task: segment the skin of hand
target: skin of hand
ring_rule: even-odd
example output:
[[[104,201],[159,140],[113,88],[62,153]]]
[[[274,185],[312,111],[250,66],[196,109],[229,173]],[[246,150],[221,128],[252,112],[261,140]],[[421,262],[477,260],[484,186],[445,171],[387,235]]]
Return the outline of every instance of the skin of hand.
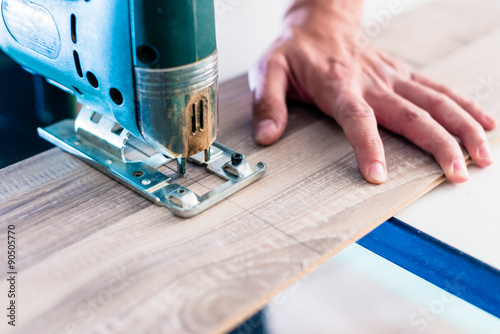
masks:
[[[455,93],[447,87],[413,71],[409,66],[370,46],[357,47],[355,41],[361,25],[362,0],[295,0],[288,9],[285,19],[283,32],[250,72],[250,83],[253,94],[254,138],[259,145],[270,145],[277,141],[285,131],[287,123],[287,98],[317,105],[324,113],[334,118],[343,129],[354,150],[360,171],[367,181],[377,184],[387,181],[387,172],[384,149],[378,130],[377,124],[405,137],[412,142],[433,155],[451,182],[465,182],[469,175],[461,148],[454,136],[458,137],[470,154],[475,164],[482,167],[492,164],[492,159],[485,131],[497,126],[494,118],[472,102]]]

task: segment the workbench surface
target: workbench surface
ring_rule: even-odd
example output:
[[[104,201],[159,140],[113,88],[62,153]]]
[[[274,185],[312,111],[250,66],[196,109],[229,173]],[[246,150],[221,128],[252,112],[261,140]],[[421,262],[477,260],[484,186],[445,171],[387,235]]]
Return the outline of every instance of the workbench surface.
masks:
[[[423,152],[400,137],[381,130],[386,149],[389,179],[386,184],[378,186],[367,183],[359,173],[352,149],[337,124],[311,107],[291,103],[288,129],[283,139],[271,147],[258,147],[253,143],[251,125],[251,96],[244,76],[220,86],[220,129],[218,141],[245,154],[250,163],[265,162],[269,170],[263,179],[198,216],[187,220],[174,217],[167,209],[155,205],[75,158],[56,148],[0,171],[0,246],[6,250],[7,225],[15,225],[17,245],[18,297],[18,320],[16,329],[8,328],[12,333],[185,333],[222,332],[228,330],[264,306],[269,299],[387,219],[444,180],[440,169],[431,156]],[[465,95],[473,96],[482,78],[500,73],[499,59],[500,17],[494,0],[468,1],[445,1],[437,2],[396,18],[373,41]],[[500,93],[495,91],[480,103],[500,119]],[[202,189],[213,186],[213,179],[197,175],[190,178],[189,171],[184,183]],[[0,291],[7,291],[6,256],[0,258],[1,277]],[[500,137],[497,130],[488,134],[493,143]],[[444,24],[437,19],[447,15],[452,17]]]

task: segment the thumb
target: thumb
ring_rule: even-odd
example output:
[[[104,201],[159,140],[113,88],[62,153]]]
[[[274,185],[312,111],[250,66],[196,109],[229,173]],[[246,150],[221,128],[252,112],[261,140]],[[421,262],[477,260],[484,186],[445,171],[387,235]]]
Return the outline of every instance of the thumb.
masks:
[[[288,67],[285,58],[269,57],[261,61],[251,72],[250,77],[250,84],[253,94],[253,124],[255,141],[260,145],[270,145],[277,141],[283,134],[286,128],[287,120],[287,113],[286,98],[288,86]]]

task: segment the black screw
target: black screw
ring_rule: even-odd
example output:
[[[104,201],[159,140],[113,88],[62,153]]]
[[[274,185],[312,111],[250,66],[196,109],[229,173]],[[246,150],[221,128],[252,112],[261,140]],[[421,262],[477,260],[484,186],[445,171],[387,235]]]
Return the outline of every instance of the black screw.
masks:
[[[233,166],[237,166],[241,164],[243,161],[243,155],[239,153],[233,153],[231,157],[231,162]]]

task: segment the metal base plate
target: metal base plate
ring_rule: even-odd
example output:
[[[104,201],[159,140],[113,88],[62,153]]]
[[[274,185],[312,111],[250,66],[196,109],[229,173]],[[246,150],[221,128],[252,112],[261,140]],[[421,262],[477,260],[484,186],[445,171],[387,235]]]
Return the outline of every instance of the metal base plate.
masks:
[[[39,128],[38,132],[41,137],[64,150],[78,157],[87,163],[149,199],[159,205],[167,207],[177,216],[187,218],[198,214],[264,176],[267,167],[262,161],[252,167],[244,160],[237,165],[233,165],[231,157],[236,152],[215,142],[210,149],[210,160],[206,163],[203,151],[188,160],[206,166],[207,170],[227,181],[221,185],[200,196],[187,188],[171,182],[171,178],[161,172],[157,168],[168,163],[173,160],[158,154],[149,157],[141,161],[124,161],[106,150],[102,146],[84,138],[75,132],[75,120],[64,120],[45,128]]]

